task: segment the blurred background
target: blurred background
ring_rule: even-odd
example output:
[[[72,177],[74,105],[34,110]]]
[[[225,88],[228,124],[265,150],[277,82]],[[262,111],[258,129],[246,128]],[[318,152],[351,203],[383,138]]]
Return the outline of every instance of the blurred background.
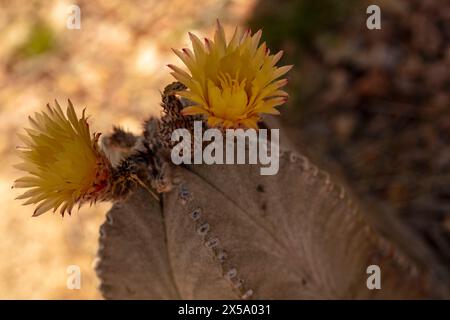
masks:
[[[38,218],[31,218],[33,207],[23,207],[14,198],[21,192],[11,189],[12,181],[21,174],[10,166],[17,161],[14,151],[19,142],[15,134],[27,125],[27,116],[41,109],[56,98],[63,105],[69,97],[78,109],[87,107],[93,130],[107,134],[115,124],[139,134],[141,122],[151,114],[159,114],[160,89],[172,81],[166,64],[179,62],[169,49],[189,46],[187,32],[191,31],[200,36],[212,36],[215,20],[219,17],[229,35],[235,25],[250,26],[254,31],[263,27],[263,38],[273,51],[284,50],[283,64],[296,64],[289,76],[290,101],[283,109],[282,120],[291,137],[308,155],[346,181],[362,199],[388,214],[398,216],[418,234],[450,265],[450,2],[439,0],[342,0],[206,0],[202,1],[152,0],[127,2],[114,0],[82,1],[51,0],[45,1],[16,0],[0,1],[0,116],[4,120],[0,128],[0,151],[2,162],[0,172],[0,299],[88,299],[101,298],[96,289],[98,284],[93,268],[97,247],[98,229],[110,204],[101,204],[91,208],[85,207],[71,216],[63,217],[48,213]],[[366,8],[371,3],[381,7],[381,30],[368,30]],[[78,265],[81,269],[81,290],[69,290],[66,285],[68,265]],[[66,23],[72,3],[81,8],[81,30],[66,29]]]

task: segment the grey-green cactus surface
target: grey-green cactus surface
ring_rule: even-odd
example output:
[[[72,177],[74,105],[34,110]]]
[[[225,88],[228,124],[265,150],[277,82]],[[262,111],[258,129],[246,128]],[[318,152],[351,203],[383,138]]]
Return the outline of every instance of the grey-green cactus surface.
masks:
[[[257,165],[208,165],[170,166],[171,190],[162,194],[159,203],[143,189],[138,189],[127,201],[113,205],[100,231],[99,262],[97,266],[101,292],[108,299],[353,299],[448,298],[448,274],[434,263],[425,246],[406,241],[412,248],[393,237],[384,237],[369,214],[341,187],[334,183],[332,178],[295,152],[285,151],[280,154],[280,171],[275,176],[261,176]],[[369,289],[366,282],[369,276],[366,268],[371,265],[379,265],[381,273],[381,289]]]

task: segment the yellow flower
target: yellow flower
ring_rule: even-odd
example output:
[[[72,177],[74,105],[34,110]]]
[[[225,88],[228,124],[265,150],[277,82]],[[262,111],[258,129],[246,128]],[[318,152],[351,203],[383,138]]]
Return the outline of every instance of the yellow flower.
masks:
[[[192,101],[195,105],[184,108],[182,112],[186,115],[203,114],[207,119],[208,125],[212,127],[221,126],[226,128],[239,127],[256,128],[261,114],[279,114],[275,107],[286,102],[288,95],[281,89],[288,81],[284,79],[276,80],[290,70],[292,66],[275,67],[282,55],[281,51],[272,56],[264,43],[259,44],[262,32],[260,30],[252,36],[250,31],[242,33],[237,27],[231,39],[227,44],[224,31],[218,20],[214,40],[205,39],[205,45],[194,35],[189,33],[193,46],[193,51],[186,49],[173,51],[180,58],[189,70],[190,74],[177,66],[169,65],[175,78],[186,86],[189,90],[179,92],[180,96]]]
[[[52,108],[47,104],[47,112],[35,113],[34,118],[29,117],[32,128],[26,130],[26,135],[19,135],[25,146],[19,150],[23,163],[17,164],[16,168],[25,171],[27,175],[15,181],[14,187],[30,189],[18,197],[18,199],[28,199],[24,204],[38,204],[32,216],[38,216],[53,208],[54,213],[60,206],[60,212],[63,216],[65,211],[70,213],[75,204],[81,205],[86,202],[92,203],[98,200],[103,200],[106,196],[110,185],[111,169],[109,161],[98,147],[98,140],[100,133],[91,135],[87,121],[83,110],[82,118],[78,119],[72,104],[69,99],[66,117],[58,104],[55,100],[56,107]]]

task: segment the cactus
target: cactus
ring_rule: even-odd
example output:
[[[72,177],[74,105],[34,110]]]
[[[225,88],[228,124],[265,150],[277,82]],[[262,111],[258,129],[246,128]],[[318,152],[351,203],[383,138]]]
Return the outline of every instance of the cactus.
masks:
[[[176,166],[168,162],[159,167],[159,176],[165,177],[167,187],[157,201],[141,188],[137,189],[125,202],[114,204],[100,230],[99,260],[96,270],[101,282],[100,289],[105,298],[116,299],[285,299],[388,298],[448,298],[448,271],[440,266],[425,246],[406,231],[396,231],[397,241],[383,236],[373,219],[382,219],[359,204],[345,189],[334,182],[330,175],[314,166],[305,156],[282,146],[279,174],[272,176],[261,176],[255,165],[196,165]],[[382,290],[369,290],[366,284],[367,276],[366,270],[369,265],[379,265],[382,276]],[[409,249],[399,238],[408,240]]]

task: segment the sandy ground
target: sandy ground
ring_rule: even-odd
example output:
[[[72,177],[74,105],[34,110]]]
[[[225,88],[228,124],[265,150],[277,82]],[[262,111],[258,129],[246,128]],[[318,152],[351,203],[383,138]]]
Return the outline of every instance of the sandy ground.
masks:
[[[27,116],[57,98],[63,105],[69,97],[79,111],[86,106],[91,117],[91,127],[94,131],[108,133],[114,123],[135,132],[140,132],[140,124],[149,114],[159,114],[159,91],[172,80],[166,64],[178,61],[169,48],[180,48],[188,45],[187,31],[192,31],[200,35],[212,35],[215,18],[220,18],[228,29],[243,22],[254,6],[256,0],[237,0],[233,1],[215,0],[196,1],[176,0],[133,1],[133,4],[115,0],[77,1],[81,9],[81,30],[70,30],[65,27],[71,2],[63,0],[47,1],[0,1],[0,117],[3,121],[0,127],[0,154],[2,160],[0,170],[0,299],[90,299],[101,298],[97,290],[98,281],[93,270],[97,248],[98,229],[110,204],[101,204],[91,208],[85,207],[71,216],[62,218],[56,214],[48,213],[38,218],[30,217],[34,208],[21,206],[21,202],[13,200],[21,191],[12,189],[12,181],[22,174],[10,166],[17,161],[15,149],[19,142],[16,135],[27,123]],[[72,264],[81,268],[81,289],[69,290],[66,284],[68,278],[67,269]]]

